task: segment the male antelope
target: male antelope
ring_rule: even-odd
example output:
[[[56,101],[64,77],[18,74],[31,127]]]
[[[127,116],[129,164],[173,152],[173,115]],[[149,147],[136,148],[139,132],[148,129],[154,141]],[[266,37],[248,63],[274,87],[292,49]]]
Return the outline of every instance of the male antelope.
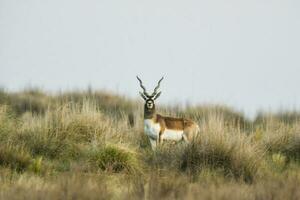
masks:
[[[152,149],[156,148],[157,144],[162,144],[163,140],[179,141],[182,140],[186,142],[192,141],[198,133],[199,129],[198,125],[194,122],[188,119],[180,118],[166,117],[156,113],[154,101],[161,95],[161,92],[157,92],[163,77],[159,80],[157,85],[154,90],[154,92],[150,95],[147,93],[145,88],[142,83],[141,79],[137,76],[140,86],[143,90],[143,92],[140,92],[141,97],[145,100],[144,111],[144,132],[149,138],[151,145]]]

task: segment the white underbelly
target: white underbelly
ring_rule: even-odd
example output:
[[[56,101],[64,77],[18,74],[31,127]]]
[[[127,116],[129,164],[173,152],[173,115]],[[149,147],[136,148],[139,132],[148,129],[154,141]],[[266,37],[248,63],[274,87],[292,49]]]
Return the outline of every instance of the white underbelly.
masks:
[[[165,129],[164,134],[163,132],[162,138],[166,140],[174,140],[178,141],[183,139],[183,131],[181,130],[175,130]]]
[[[153,139],[158,139],[161,128],[159,123],[155,123],[151,120],[147,119],[148,120],[144,120],[144,131],[147,136]],[[163,133],[162,134],[162,139],[167,140],[173,140],[178,141],[183,139],[183,130],[177,130],[165,129]]]

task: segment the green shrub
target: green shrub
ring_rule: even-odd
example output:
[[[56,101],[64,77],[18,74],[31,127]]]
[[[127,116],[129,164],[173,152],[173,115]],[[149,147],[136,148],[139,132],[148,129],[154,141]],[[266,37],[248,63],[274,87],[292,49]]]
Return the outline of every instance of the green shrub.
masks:
[[[286,126],[281,123],[277,123],[279,124],[275,126],[270,126],[267,131],[266,131],[262,142],[266,150],[272,154],[277,153],[284,155],[287,159],[287,161],[296,160],[296,161],[300,161],[300,140],[299,129],[300,127],[296,124],[292,126]]]
[[[31,112],[37,114],[44,114],[47,109],[48,105],[51,101],[51,98],[46,95],[46,94],[41,92],[41,91],[35,89],[31,90],[26,90],[21,93],[11,94],[8,97],[7,103],[11,106],[13,110],[16,114],[20,115],[26,112]]]
[[[66,127],[64,131],[67,133],[69,138],[77,142],[81,142],[83,143],[88,142],[92,142],[93,140],[97,140],[100,142],[103,135],[103,132],[107,130],[107,129],[111,129],[110,124],[107,124],[107,119],[106,119],[99,113],[95,114],[95,113],[91,114],[91,115],[83,113],[79,113],[81,114],[74,114],[74,116],[70,117],[70,122],[66,123]]]
[[[61,139],[52,135],[42,135],[46,133],[36,132],[38,133],[30,132],[26,132],[28,133],[24,133],[17,135],[16,139],[18,143],[22,143],[28,148],[32,155],[37,156],[44,156],[51,159],[62,159],[69,158],[73,159],[79,157],[81,154],[81,152],[77,145],[71,141],[67,139]]]
[[[285,156],[279,153],[274,153],[273,155],[272,153],[271,160],[272,165],[271,166],[275,169],[279,171],[283,171],[287,166],[287,160]]]
[[[41,156],[39,157],[38,157],[32,160],[32,162],[30,166],[30,170],[35,173],[40,174],[42,172],[43,162],[43,157]]]
[[[99,169],[103,171],[115,173],[122,172],[134,173],[137,172],[138,168],[137,162],[136,158],[133,153],[132,153],[120,148],[111,146],[106,146],[91,153],[89,161],[90,161],[91,165],[95,166]]]
[[[32,159],[29,152],[27,151],[23,148],[17,146],[9,145],[2,145],[4,146],[0,146],[0,165],[6,167],[8,167],[19,172],[23,172],[24,171],[30,166]]]
[[[235,147],[235,145],[239,146],[238,144],[234,144],[227,146],[206,146],[202,143],[193,142],[184,149],[181,159],[182,157],[181,169],[190,173],[191,174],[196,174],[202,170],[208,168],[219,170],[222,170],[225,176],[244,179],[246,181],[252,181],[255,176],[257,172],[259,167],[258,165],[260,161],[258,154],[256,158],[255,154],[243,152],[239,153],[240,150]]]

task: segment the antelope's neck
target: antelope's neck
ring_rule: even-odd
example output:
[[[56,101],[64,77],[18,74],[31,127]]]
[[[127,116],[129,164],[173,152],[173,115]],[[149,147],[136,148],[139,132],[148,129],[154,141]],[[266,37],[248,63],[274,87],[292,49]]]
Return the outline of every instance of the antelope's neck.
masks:
[[[145,108],[144,113],[144,119],[155,119],[156,118],[156,114],[155,109],[151,109],[151,110]]]

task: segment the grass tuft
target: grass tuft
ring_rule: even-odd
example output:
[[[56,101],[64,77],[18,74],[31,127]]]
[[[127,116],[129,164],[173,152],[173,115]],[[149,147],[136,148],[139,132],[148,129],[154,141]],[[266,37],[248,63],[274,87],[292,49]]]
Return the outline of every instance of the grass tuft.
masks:
[[[15,147],[11,145],[0,146],[0,165],[6,167],[8,167],[19,172],[23,172],[28,169],[29,169],[30,166],[32,161],[32,156],[31,158],[30,153],[23,148]]]
[[[133,173],[137,172],[138,168],[138,165],[137,160],[133,153],[130,152],[124,149],[112,146],[107,146],[93,151],[90,156],[90,163],[95,166],[99,169],[106,172],[115,173],[124,172]]]

